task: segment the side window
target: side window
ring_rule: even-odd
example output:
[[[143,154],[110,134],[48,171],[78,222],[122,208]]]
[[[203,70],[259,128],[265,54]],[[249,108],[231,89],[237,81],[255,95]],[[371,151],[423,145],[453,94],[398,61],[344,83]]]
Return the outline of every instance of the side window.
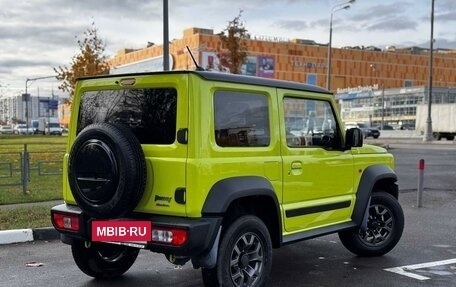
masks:
[[[333,111],[329,102],[317,100],[287,97],[284,100],[284,109],[286,136],[287,145],[292,148],[307,147],[313,147],[318,146],[326,148],[336,148],[340,147],[340,136],[338,132],[337,123]]]
[[[214,115],[215,137],[217,145],[224,147],[252,147],[269,146],[270,140],[269,113],[267,96],[259,94],[225,91],[216,91],[214,97]]]

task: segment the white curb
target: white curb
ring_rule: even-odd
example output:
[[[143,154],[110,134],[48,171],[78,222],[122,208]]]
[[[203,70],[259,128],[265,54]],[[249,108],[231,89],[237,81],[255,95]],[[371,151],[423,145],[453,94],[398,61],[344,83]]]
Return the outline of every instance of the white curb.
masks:
[[[8,230],[0,231],[0,244],[6,244],[22,242],[33,241],[34,239],[33,234],[33,230],[31,229],[18,229],[16,230]]]

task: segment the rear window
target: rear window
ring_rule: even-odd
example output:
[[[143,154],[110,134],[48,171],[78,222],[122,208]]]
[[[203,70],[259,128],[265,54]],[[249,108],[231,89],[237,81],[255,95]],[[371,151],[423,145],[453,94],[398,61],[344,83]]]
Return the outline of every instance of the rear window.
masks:
[[[110,90],[84,92],[81,98],[77,133],[87,126],[94,123],[101,122],[117,123],[129,126],[138,139],[141,144],[171,144],[175,141],[176,127],[177,103],[177,91],[173,88],[148,88],[146,89]]]

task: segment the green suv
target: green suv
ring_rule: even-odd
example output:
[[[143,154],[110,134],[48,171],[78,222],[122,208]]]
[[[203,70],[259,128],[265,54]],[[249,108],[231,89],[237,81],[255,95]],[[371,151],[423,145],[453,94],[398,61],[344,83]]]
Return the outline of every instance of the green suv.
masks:
[[[204,71],[174,71],[168,72],[116,75],[81,79],[77,83],[73,102],[67,149],[64,159],[63,194],[65,203],[52,208],[51,215],[54,226],[61,234],[61,240],[70,245],[76,265],[85,273],[96,278],[109,278],[121,275],[131,267],[141,249],[162,253],[173,264],[182,265],[189,261],[197,268],[201,268],[205,286],[265,286],[272,264],[272,249],[303,240],[337,232],[344,246],[359,256],[379,256],[388,252],[399,242],[404,226],[404,217],[398,198],[393,156],[381,147],[363,145],[362,132],[356,128],[345,130],[339,118],[333,96],[326,90],[306,84]]]

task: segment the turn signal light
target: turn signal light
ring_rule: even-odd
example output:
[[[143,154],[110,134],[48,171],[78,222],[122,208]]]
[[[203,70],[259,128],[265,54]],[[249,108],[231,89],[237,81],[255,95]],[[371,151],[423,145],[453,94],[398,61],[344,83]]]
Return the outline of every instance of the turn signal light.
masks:
[[[65,214],[57,213],[53,213],[53,222],[54,226],[58,229],[61,229],[69,231],[78,232],[79,230],[79,217],[76,215]]]

